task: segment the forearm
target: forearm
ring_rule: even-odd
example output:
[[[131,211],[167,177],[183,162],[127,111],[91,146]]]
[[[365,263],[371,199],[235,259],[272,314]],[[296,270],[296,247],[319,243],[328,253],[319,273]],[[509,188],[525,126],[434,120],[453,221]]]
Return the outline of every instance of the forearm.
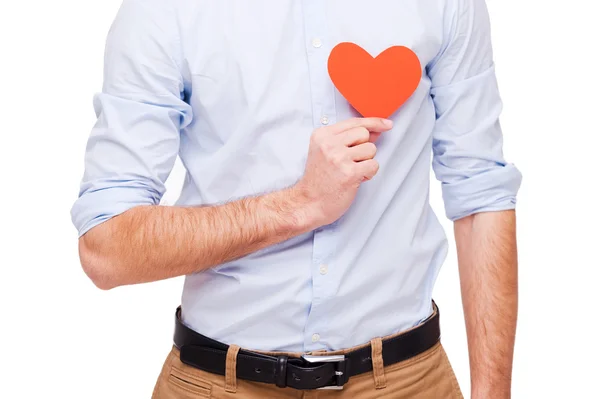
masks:
[[[515,211],[502,211],[476,214],[455,222],[455,233],[457,245],[462,296],[467,332],[471,373],[471,390],[473,399],[501,399],[510,398],[512,366],[517,317],[518,291],[516,230]]]
[[[223,205],[204,207],[180,207],[148,206],[136,207],[93,228],[80,239],[80,256],[84,269],[98,287],[108,289],[122,285],[155,281],[178,276],[191,274],[240,257],[306,232],[316,227],[304,209],[304,204],[292,188],[259,196],[241,199]]]

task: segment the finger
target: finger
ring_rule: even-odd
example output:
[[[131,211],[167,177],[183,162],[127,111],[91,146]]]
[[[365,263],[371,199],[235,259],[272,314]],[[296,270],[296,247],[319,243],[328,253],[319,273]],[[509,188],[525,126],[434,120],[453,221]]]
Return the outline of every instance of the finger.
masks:
[[[370,138],[370,133],[368,129],[364,127],[356,127],[358,128],[353,128],[345,131],[339,134],[338,136],[344,145],[350,147],[358,145],[364,143],[368,142]]]
[[[365,142],[365,143],[354,146],[348,149],[350,156],[352,160],[357,162],[364,161],[369,159],[373,159],[376,154],[377,150],[376,145],[370,142]]]
[[[361,181],[365,181],[370,180],[375,176],[379,169],[379,163],[374,159],[370,159],[355,163],[355,167],[357,168],[357,174],[361,177]]]
[[[363,127],[372,132],[382,132],[390,130],[393,126],[393,122],[390,120],[382,118],[353,118],[335,124],[330,127],[334,133],[340,133],[344,131],[349,130],[354,128]]]

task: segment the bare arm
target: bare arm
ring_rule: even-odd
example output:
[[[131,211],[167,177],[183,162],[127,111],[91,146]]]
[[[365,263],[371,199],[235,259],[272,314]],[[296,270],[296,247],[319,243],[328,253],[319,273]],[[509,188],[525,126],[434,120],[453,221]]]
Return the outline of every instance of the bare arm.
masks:
[[[511,397],[511,378],[517,317],[518,289],[516,230],[515,211],[507,211],[480,213],[455,221],[455,233],[457,245],[463,305],[467,330],[471,373],[471,390],[473,399],[506,399]]]
[[[314,222],[301,213],[303,207],[293,189],[289,189],[257,197],[245,198],[219,206],[198,207],[141,206],[132,209],[96,227],[81,237],[79,245],[82,264],[86,272],[99,288],[108,289],[120,285],[148,282],[193,273],[243,256],[310,230]]]
[[[316,130],[312,135],[305,173],[302,179],[293,187],[260,196],[245,198],[219,206],[189,207],[137,206],[93,228],[80,238],[80,256],[83,268],[98,287],[108,289],[123,285],[154,281],[194,273],[243,256],[332,222],[340,217],[350,206],[361,183],[373,177],[379,168],[374,158],[376,149],[373,143],[381,132],[390,129],[391,125],[378,118],[366,119],[354,119]]]

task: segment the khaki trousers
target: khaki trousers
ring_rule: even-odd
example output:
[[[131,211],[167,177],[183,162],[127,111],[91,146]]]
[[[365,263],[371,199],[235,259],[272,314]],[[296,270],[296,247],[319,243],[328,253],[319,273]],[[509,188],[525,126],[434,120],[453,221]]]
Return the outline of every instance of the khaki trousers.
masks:
[[[185,365],[180,361],[178,348],[173,347],[165,362],[155,387],[152,399],[207,399],[211,398],[262,399],[292,398],[303,399],[349,398],[364,399],[408,398],[431,399],[464,399],[445,351],[439,342],[432,348],[408,360],[384,367],[381,352],[381,337],[371,341],[372,351],[373,371],[352,377],[340,391],[324,390],[303,391],[290,388],[279,388],[273,385],[237,379],[235,375],[237,352],[240,348],[232,344],[229,349],[226,367],[227,375],[223,376],[210,373]],[[343,351],[330,352],[326,354],[342,354],[357,348],[351,348]],[[291,357],[299,357],[301,353],[284,353]],[[283,354],[279,352],[261,352],[276,355]],[[312,354],[322,354],[325,352],[317,352]]]

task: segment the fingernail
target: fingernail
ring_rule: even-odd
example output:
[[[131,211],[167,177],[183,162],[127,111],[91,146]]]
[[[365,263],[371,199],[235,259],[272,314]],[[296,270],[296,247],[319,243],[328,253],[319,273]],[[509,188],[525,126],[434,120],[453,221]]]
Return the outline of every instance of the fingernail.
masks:
[[[383,124],[387,127],[391,128],[393,125],[393,121],[388,119],[383,118],[382,121]]]

